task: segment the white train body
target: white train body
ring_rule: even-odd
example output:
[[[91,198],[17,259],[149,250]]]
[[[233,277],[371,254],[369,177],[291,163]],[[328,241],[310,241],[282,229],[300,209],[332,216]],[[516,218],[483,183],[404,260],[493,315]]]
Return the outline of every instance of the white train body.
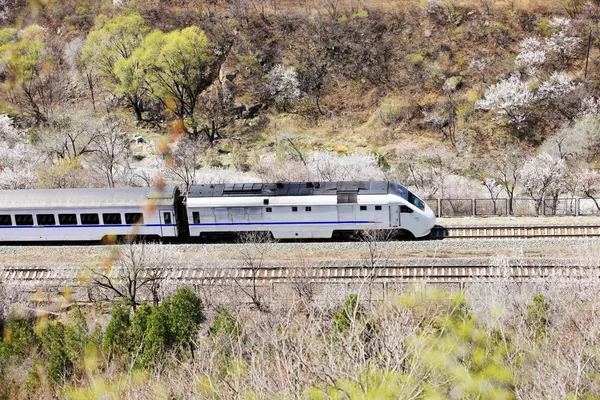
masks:
[[[285,183],[267,183],[199,185],[192,186],[186,197],[182,197],[176,187],[156,188],[5,190],[0,191],[0,242],[69,241],[96,241],[111,237],[135,236],[200,240],[211,237],[254,231],[269,232],[277,239],[329,238],[369,229],[406,231],[416,237],[427,236],[435,223],[435,215],[424,203],[401,185],[388,182],[289,182]]]
[[[175,206],[178,190],[172,186],[166,188],[70,189],[0,190],[0,241],[18,242],[41,241],[97,241],[113,236],[117,237],[132,235],[164,237],[178,237]]]
[[[201,237],[219,233],[259,231],[271,232],[275,239],[331,238],[342,232],[368,230],[403,230],[417,237],[427,236],[435,223],[435,215],[428,206],[401,185],[388,182],[301,182],[295,183],[204,185],[192,186],[187,196],[187,214],[190,237]]]

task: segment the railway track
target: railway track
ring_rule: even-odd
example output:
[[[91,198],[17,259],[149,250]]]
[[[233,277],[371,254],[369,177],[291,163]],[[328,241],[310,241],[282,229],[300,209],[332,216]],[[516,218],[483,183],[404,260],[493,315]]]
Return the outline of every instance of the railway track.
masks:
[[[310,282],[319,283],[347,283],[367,281],[407,283],[419,281],[432,282],[454,282],[487,281],[503,278],[521,282],[543,278],[555,277],[563,279],[599,278],[599,266],[561,260],[531,260],[514,265],[490,266],[488,260],[449,260],[413,260],[410,265],[397,262],[387,262],[383,265],[367,266],[357,263],[335,264],[296,267],[273,265],[254,268],[243,266],[226,268],[220,267],[196,268],[168,268],[164,270],[162,278],[169,283],[202,286],[250,285],[255,284],[267,285],[278,283]],[[63,287],[86,287],[90,285],[90,272],[76,268],[6,268],[0,268],[0,280],[9,285]]]
[[[430,236],[431,239],[485,239],[508,238],[569,238],[592,237],[600,237],[600,225],[559,225],[537,226],[463,226],[445,227],[436,225],[432,230]]]

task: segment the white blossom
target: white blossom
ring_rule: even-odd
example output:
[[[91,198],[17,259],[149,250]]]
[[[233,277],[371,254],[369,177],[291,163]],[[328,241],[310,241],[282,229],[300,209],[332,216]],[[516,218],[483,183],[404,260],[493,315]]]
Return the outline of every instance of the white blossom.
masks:
[[[535,102],[535,97],[529,88],[529,86],[526,82],[522,82],[517,76],[511,76],[510,78],[500,81],[494,85],[489,86],[483,98],[476,102],[476,108],[487,110],[495,110],[498,114],[507,116],[509,123],[519,124],[525,121],[529,113],[528,108]]]
[[[542,82],[537,91],[536,96],[538,100],[550,100],[554,101],[559,99],[577,88],[578,86],[569,75],[563,72],[554,72],[547,81]]]
[[[319,181],[332,181],[357,180],[361,181],[368,180],[381,180],[385,179],[384,174],[377,164],[377,159],[374,155],[357,154],[353,154],[338,156],[326,151],[318,151],[311,154],[308,158],[307,163],[312,179]]]
[[[435,129],[439,129],[443,128],[449,124],[449,120],[445,117],[439,113],[435,112],[430,114],[425,114],[425,122],[429,124]]]
[[[599,106],[598,102],[596,98],[591,96],[587,96],[589,97],[584,98],[581,103],[581,114],[582,116],[588,118],[586,117],[598,116]]]
[[[547,153],[543,153],[526,161],[521,171],[524,194],[540,203],[547,195],[560,192],[564,186],[564,176],[566,169],[566,164],[564,159],[556,159]]]
[[[553,28],[557,30],[564,30],[562,31],[569,29],[570,25],[570,19],[562,17],[556,17],[549,21],[548,20],[548,24]]]
[[[286,102],[297,99],[299,98],[301,93],[299,87],[299,83],[296,71],[293,67],[286,67],[280,64],[276,64],[267,76],[266,82],[267,88],[271,96],[272,96],[278,101],[283,102],[285,110],[285,106]]]
[[[594,197],[598,194],[600,186],[600,173],[599,171],[586,168],[587,169],[578,170],[575,175],[576,180],[579,187],[580,187],[583,194],[588,197]]]
[[[257,178],[248,174],[242,173],[229,169],[217,167],[208,167],[197,171],[196,180],[199,183],[210,184],[208,183],[219,184],[225,183],[256,182],[260,182],[260,179]]]
[[[5,142],[0,144],[0,189],[19,189],[32,188],[36,179],[35,171],[37,164],[38,155],[31,145],[23,143],[19,143],[11,147]]]
[[[529,75],[535,75],[537,67],[543,64],[546,60],[546,54],[547,50],[543,44],[536,38],[526,38],[520,42],[520,52],[515,59],[515,63],[518,68],[525,68]]]
[[[564,59],[571,58],[575,58],[577,49],[579,42],[579,38],[575,36],[571,36],[569,33],[570,27],[570,20],[563,18],[555,18],[549,22],[550,26],[557,30],[550,37],[546,39],[546,46],[547,50],[558,54]]]
[[[10,14],[10,1],[8,0],[0,0],[0,20],[7,20]]]
[[[19,134],[14,125],[12,118],[6,115],[0,115],[0,139],[2,139],[13,143],[19,140]]]

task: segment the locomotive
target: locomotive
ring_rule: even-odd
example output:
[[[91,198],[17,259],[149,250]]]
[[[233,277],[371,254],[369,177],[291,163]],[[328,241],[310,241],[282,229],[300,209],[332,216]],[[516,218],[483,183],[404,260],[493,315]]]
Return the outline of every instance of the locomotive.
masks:
[[[209,184],[192,185],[183,195],[178,187],[59,189],[0,190],[0,242],[41,242],[96,241],[130,236],[195,241],[202,241],[217,237],[234,237],[243,232],[266,232],[276,239],[332,239],[367,230],[379,230],[405,234],[418,238],[427,236],[435,223],[435,215],[424,202],[402,185],[385,181],[343,181],[339,182],[300,182]]]

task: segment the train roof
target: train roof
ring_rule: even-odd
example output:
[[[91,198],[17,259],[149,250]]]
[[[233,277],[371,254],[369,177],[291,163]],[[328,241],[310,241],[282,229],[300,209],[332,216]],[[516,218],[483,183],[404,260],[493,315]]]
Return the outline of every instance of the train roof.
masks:
[[[269,196],[299,196],[322,195],[336,195],[339,193],[356,193],[362,195],[388,194],[389,182],[385,181],[341,181],[339,182],[289,182],[267,183],[248,183],[226,184],[200,184],[191,186],[188,193],[188,198],[209,197]]]
[[[176,188],[172,186],[161,188],[148,187],[142,188],[92,188],[70,189],[38,189],[16,190],[0,190],[0,209],[36,209],[40,208],[49,209],[94,208],[143,207],[151,203],[158,206],[173,204]]]

